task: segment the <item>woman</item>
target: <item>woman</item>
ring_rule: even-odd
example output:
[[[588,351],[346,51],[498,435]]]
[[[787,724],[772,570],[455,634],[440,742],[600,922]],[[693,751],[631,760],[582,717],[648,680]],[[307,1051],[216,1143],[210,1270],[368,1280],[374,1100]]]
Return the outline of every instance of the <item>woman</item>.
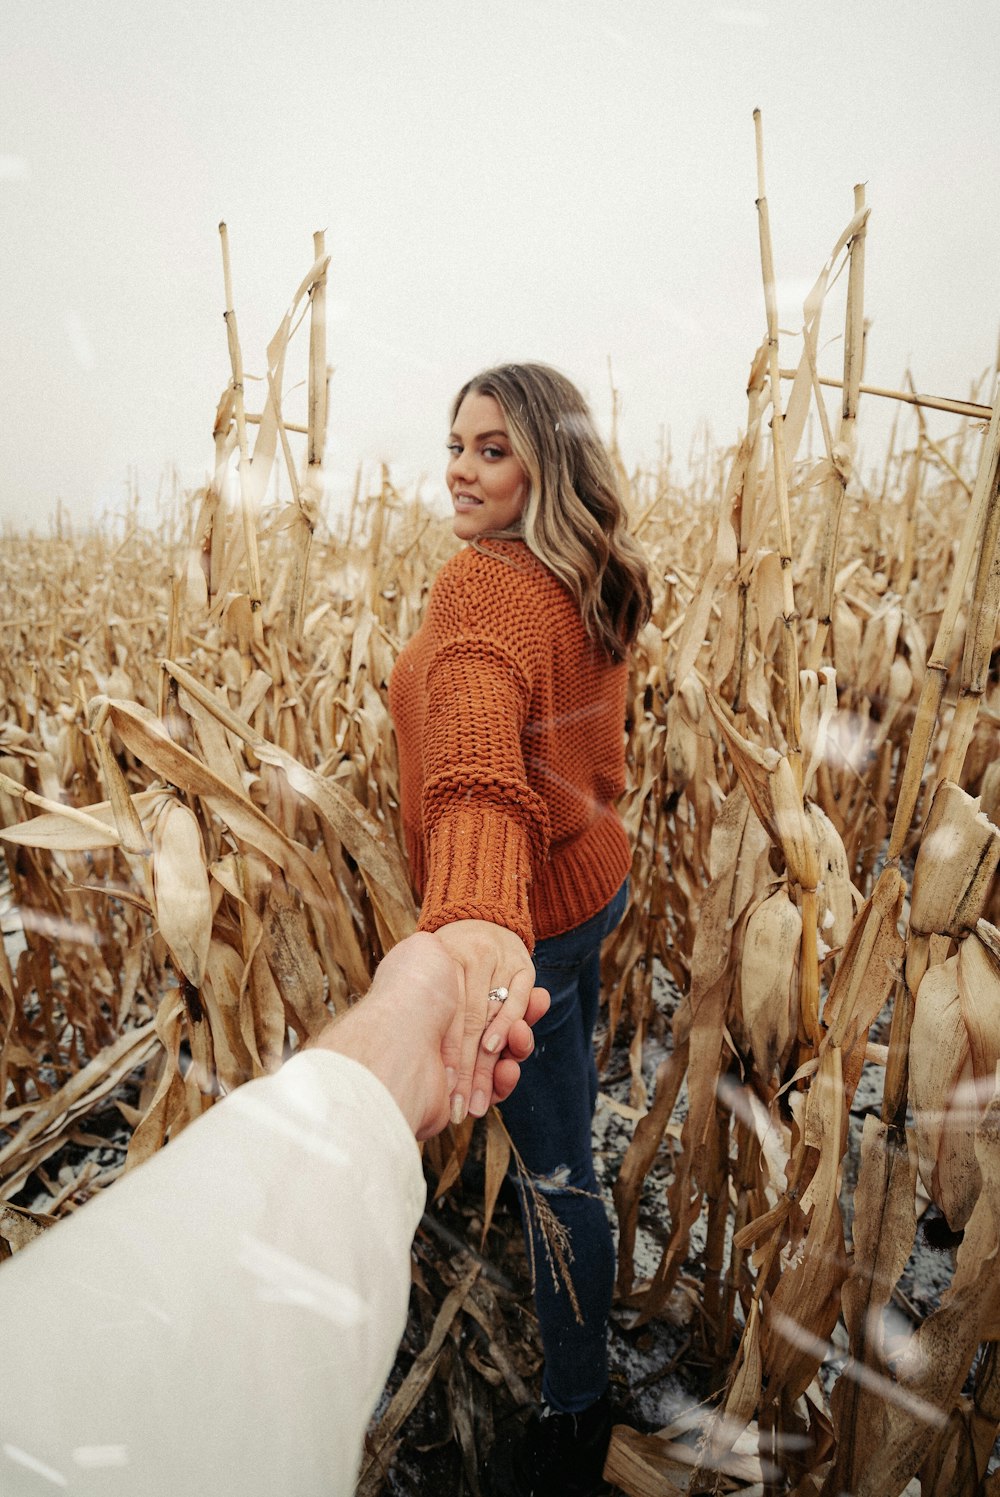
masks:
[[[623,791],[627,653],[651,608],[645,562],[629,534],[612,466],[582,396],[563,375],[543,364],[520,364],[489,369],[462,388],[453,406],[447,474],[457,536],[469,544],[445,565],[432,588],[423,625],[398,658],[389,689],[399,746],[403,822],[415,885],[422,898],[420,929],[438,932],[463,970],[465,1009],[450,1039],[453,1120],[486,1112],[495,1058],[504,1051],[508,1029],[524,1012],[533,982],[550,990],[552,1008],[535,1030],[536,1050],[502,1116],[524,1164],[569,1237],[572,1281],[580,1316],[565,1288],[555,1283],[530,1198],[521,1197],[544,1353],[543,1412],[493,1465],[495,1491],[582,1494],[599,1491],[610,1429],[606,1332],[614,1274],[614,1246],[592,1165],[591,1126],[597,1087],[592,1041],[598,1006],[600,943],[622,917],[632,853],[613,804]]]

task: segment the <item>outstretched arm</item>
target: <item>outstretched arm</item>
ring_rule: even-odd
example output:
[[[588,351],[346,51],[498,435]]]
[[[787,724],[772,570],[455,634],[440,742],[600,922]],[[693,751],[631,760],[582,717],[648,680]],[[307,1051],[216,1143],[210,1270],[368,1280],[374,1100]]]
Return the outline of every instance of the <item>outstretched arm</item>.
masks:
[[[453,1024],[446,1046],[446,1063],[454,1072],[452,1120],[485,1113],[492,1097],[494,1061],[505,1046],[508,1029],[525,1016],[535,977],[529,949],[533,941],[528,895],[533,869],[544,865],[549,842],[549,813],[543,798],[529,782],[521,741],[531,697],[532,653],[538,642],[531,631],[519,630],[510,617],[511,600],[501,588],[493,599],[497,615],[483,622],[488,634],[474,636],[459,630],[438,649],[427,675],[427,707],[422,744],[424,780],[421,806],[426,860],[420,928],[438,934],[461,969],[461,1015]],[[502,1005],[489,1002],[489,993],[500,988],[508,995]]]
[[[406,1324],[412,1239],[426,1201],[415,1132],[424,1137],[448,1122],[448,1085],[441,1048],[459,1002],[459,977],[444,945],[431,935],[416,935],[393,950],[380,967],[369,995],[273,1075],[249,1082],[199,1118],[156,1155],[0,1266],[0,1320],[10,1354],[0,1361],[0,1492],[15,1497],[66,1487],[81,1497],[176,1497],[180,1493],[235,1493],[245,1497],[348,1497],[354,1492],[363,1435]],[[514,1025],[494,1074],[496,1099],[508,1094],[532,1042],[530,1028]],[[540,1018],[549,997],[536,990],[528,1013]]]

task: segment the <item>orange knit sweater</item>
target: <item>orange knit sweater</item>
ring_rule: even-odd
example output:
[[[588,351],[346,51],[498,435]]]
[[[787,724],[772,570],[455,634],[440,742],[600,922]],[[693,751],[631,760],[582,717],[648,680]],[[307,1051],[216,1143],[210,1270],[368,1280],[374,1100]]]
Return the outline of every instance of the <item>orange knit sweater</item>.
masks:
[[[614,895],[632,864],[628,839],[613,804],[623,791],[627,664],[613,664],[586,635],[578,609],[566,589],[521,542],[492,541],[487,554],[468,546],[446,563],[431,589],[425,621],[397,659],[388,695],[398,740],[403,822],[414,885],[423,900],[419,928],[432,931],[456,919],[481,919],[504,925],[533,947],[534,941],[568,931],[600,911]]]

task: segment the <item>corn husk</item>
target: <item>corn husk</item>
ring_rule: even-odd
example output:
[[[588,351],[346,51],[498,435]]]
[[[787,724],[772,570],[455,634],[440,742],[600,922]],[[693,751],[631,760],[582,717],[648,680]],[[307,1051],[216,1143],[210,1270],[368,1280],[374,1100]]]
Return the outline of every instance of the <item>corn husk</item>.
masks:
[[[740,984],[743,1024],[750,1037],[750,1046],[762,1078],[768,1081],[786,1060],[797,1031],[797,967],[802,931],[802,917],[789,895],[787,885],[783,884],[756,907],[747,918],[740,971]]]
[[[911,892],[911,924],[914,930],[924,934],[938,933],[958,937],[973,928],[982,914],[1000,863],[1000,830],[980,811],[980,802],[947,780],[937,788],[921,838]]]
[[[996,1088],[996,1066],[1000,1061],[1000,933],[983,921],[978,931],[966,936],[957,955],[928,970],[919,987],[910,1039],[910,1097],[914,1115],[921,1179],[955,1231],[965,1226],[979,1196],[981,1181],[976,1159],[975,1136],[978,1123]]]

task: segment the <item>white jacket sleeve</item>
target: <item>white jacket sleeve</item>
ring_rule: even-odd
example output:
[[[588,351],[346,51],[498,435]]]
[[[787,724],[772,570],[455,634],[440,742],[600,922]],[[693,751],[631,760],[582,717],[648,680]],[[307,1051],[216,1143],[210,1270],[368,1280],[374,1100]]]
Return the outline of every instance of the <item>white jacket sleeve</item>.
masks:
[[[156,1156],[23,1250],[0,1269],[0,1491],[7,1497],[50,1497],[61,1490],[87,1497],[228,1497],[339,1497],[353,1492],[364,1433],[405,1328],[410,1278],[410,1247],[426,1199],[418,1148],[390,1093],[365,1067],[341,1055],[315,1049],[291,1058],[277,1074],[247,1084],[211,1110]]]

